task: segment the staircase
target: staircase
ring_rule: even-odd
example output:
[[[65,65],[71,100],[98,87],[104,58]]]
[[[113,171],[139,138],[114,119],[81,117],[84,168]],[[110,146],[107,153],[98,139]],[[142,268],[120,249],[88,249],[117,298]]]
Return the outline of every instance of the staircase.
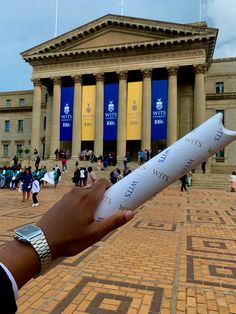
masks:
[[[200,173],[194,173],[192,177],[192,187],[202,189],[207,189],[205,188],[211,189],[215,189],[228,190],[229,176],[228,174],[212,174],[208,173],[204,174]]]
[[[192,175],[192,188],[205,189],[216,189],[227,190],[229,189],[228,185],[229,175],[231,174],[214,174],[208,173],[204,174],[197,172]],[[90,166],[92,167],[96,174],[97,179],[101,178],[105,178],[109,180],[109,175],[111,171],[115,168],[114,166],[110,166],[102,171],[98,167],[97,163],[92,163],[89,161],[79,161],[79,167],[84,167],[88,168]],[[75,169],[75,160],[68,160],[67,167],[68,165],[68,171],[63,174],[62,175],[64,183],[66,181],[67,184],[72,184],[72,179]],[[56,164],[61,168],[61,162],[59,161],[55,162],[54,160],[46,160],[41,162],[40,166],[46,164],[48,171],[52,171],[53,166]],[[137,162],[129,162],[128,167],[133,171],[139,166]],[[116,166],[123,172],[123,162],[119,160]],[[181,181],[177,180],[171,185],[176,187],[180,187],[180,182]],[[34,162],[31,162],[32,169],[34,169]]]

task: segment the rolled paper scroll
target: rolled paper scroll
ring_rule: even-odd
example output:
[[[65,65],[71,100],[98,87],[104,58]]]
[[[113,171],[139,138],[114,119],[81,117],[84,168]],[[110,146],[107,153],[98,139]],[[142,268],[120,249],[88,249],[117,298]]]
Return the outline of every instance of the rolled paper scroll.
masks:
[[[223,114],[219,113],[209,119],[163,151],[109,188],[104,194],[102,199],[96,211],[95,220],[102,220],[117,211],[136,208],[158,193],[197,166],[202,162],[207,160],[211,156],[215,154],[229,143],[236,139],[236,131],[226,130],[222,124]]]

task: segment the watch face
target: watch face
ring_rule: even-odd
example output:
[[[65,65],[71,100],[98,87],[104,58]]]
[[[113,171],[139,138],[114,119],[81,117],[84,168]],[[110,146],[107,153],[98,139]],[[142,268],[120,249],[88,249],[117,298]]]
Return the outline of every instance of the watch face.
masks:
[[[30,224],[32,225],[27,225],[21,228],[15,230],[15,234],[20,235],[22,237],[27,237],[31,236],[29,237],[36,235],[39,231],[40,233],[40,228],[37,227],[37,226]]]

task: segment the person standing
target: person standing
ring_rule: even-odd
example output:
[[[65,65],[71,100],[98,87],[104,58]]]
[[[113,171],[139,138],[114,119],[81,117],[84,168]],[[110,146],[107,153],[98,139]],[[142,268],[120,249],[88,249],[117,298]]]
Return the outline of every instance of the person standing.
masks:
[[[127,163],[128,161],[127,156],[124,156],[123,162],[124,168],[125,170],[127,167]]]
[[[72,179],[72,180],[75,185],[75,186],[79,186],[80,176],[80,169],[78,168],[77,167],[74,173],[74,175]]]
[[[17,167],[18,161],[18,157],[15,155],[13,158],[13,162],[15,167]]]
[[[61,174],[61,172],[59,168],[57,168],[54,172],[54,187],[55,189],[57,185],[58,185]]]
[[[35,162],[38,154],[38,151],[35,147],[33,154],[34,156],[33,155],[33,159]]]
[[[235,192],[236,186],[236,173],[234,170],[230,176],[229,181],[229,186],[231,190],[229,191],[234,192]]]
[[[37,207],[39,204],[37,199],[37,195],[40,191],[40,187],[39,182],[37,179],[37,176],[33,176],[32,179],[32,186],[31,190],[32,194],[32,200],[33,202],[32,207]]]
[[[187,184],[188,186],[192,186],[192,171],[189,171],[188,175],[187,173]]]
[[[64,158],[61,160],[62,168],[62,172],[63,174],[66,170],[67,173],[67,160],[68,159]]]
[[[207,173],[206,172],[206,161],[203,161],[201,165],[201,169],[203,174]]]
[[[80,169],[79,184],[79,186],[82,187],[86,185],[86,168],[82,167]]]
[[[145,153],[143,150],[141,150],[138,152],[139,164],[142,165],[144,163]]]
[[[39,155],[37,155],[35,162],[35,167],[36,171],[38,171],[40,163],[41,160]]]
[[[83,187],[87,189],[92,187],[94,185],[96,178],[95,173],[93,171],[92,167],[88,167],[88,172],[86,185]]]
[[[57,148],[54,153],[55,155],[55,159],[56,161],[59,160],[59,149]]]
[[[75,168],[77,169],[79,166],[79,161],[77,159],[75,163]]]
[[[22,176],[22,193],[23,197],[22,201],[25,202],[26,194],[27,196],[27,200],[31,199],[30,198],[30,194],[32,182],[32,177],[31,172],[29,168],[26,168]]]

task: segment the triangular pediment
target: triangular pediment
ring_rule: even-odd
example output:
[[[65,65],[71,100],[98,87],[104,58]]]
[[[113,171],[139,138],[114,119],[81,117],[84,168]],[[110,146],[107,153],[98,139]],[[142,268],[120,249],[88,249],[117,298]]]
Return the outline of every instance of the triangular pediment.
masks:
[[[124,31],[113,29],[107,29],[109,30],[104,30],[90,36],[82,40],[78,40],[75,42],[66,46],[61,49],[58,49],[58,51],[72,50],[85,49],[100,47],[129,44],[130,43],[136,43],[157,40],[161,40],[167,38],[167,36],[155,35],[150,35],[145,33],[134,31],[128,31],[122,30]]]
[[[205,23],[187,24],[180,24],[157,21],[109,14],[62,35],[30,49],[22,53],[22,57],[29,62],[33,60],[56,56],[62,57],[66,54],[77,54],[106,50],[127,48],[135,44],[140,45],[168,44],[182,41],[189,42],[196,39],[201,40],[205,37],[207,41],[210,38],[216,39],[218,30],[207,27]]]

